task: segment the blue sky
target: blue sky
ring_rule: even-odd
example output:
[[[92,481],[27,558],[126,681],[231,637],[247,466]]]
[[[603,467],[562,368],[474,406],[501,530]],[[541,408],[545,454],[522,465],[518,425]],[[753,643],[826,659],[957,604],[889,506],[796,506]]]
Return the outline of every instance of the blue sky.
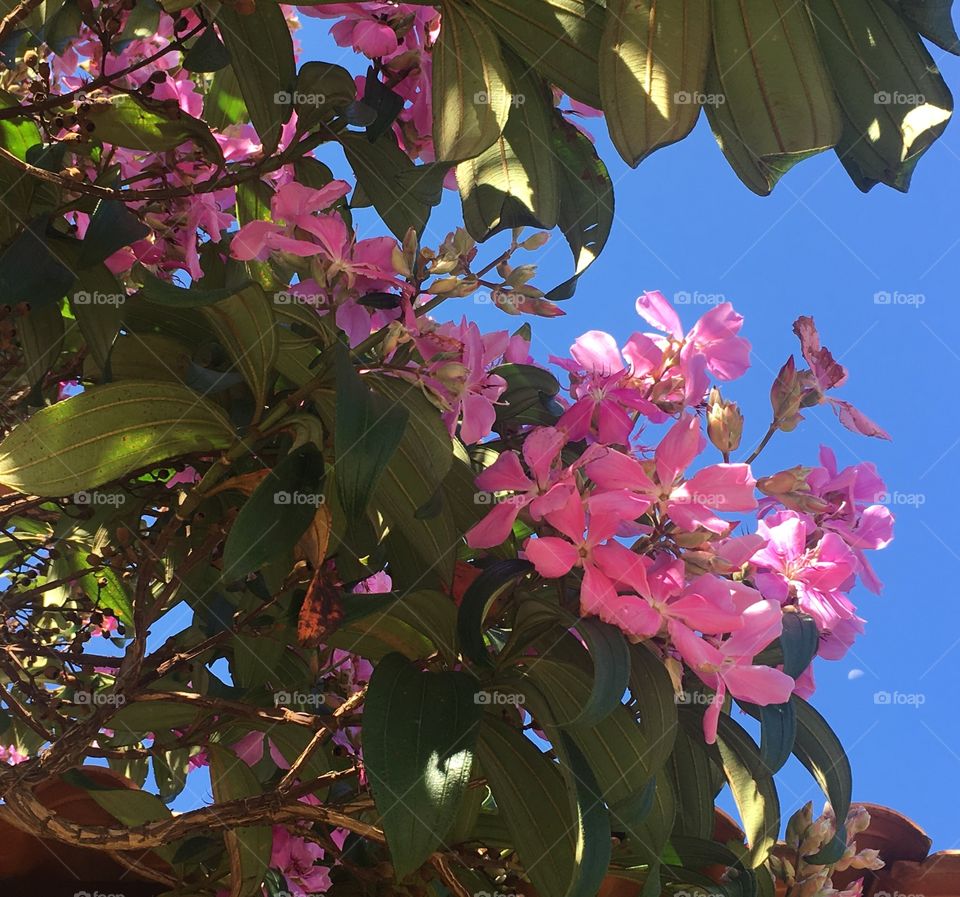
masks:
[[[790,325],[800,313],[815,316],[824,341],[852,372],[841,397],[852,401],[894,435],[892,445],[843,431],[827,408],[814,409],[794,434],[779,434],[757,464],[758,475],[801,463],[815,464],[820,443],[832,445],[842,465],[874,459],[885,477],[897,517],[896,541],[887,551],[873,555],[886,588],[879,599],[860,588],[854,596],[868,631],[842,662],[817,661],[818,692],[813,700],[846,745],[854,769],[854,799],[889,805],[916,820],[933,837],[935,849],[960,848],[960,816],[956,811],[960,765],[956,689],[960,681],[960,645],[954,572],[960,560],[960,535],[954,519],[960,450],[960,419],[947,403],[950,382],[960,375],[960,306],[956,297],[960,254],[960,227],[952,219],[948,198],[960,195],[960,138],[954,124],[920,163],[908,196],[880,186],[865,196],[852,185],[833,152],[797,165],[766,199],[751,194],[728,168],[703,117],[691,138],[656,153],[633,172],[618,159],[599,119],[589,122],[617,186],[617,222],[604,253],[584,278],[563,319],[534,321],[536,355],[563,354],[577,334],[596,327],[624,338],[640,324],[632,305],[642,290],[724,296],[746,317],[745,333],[754,344],[753,369],[730,392],[747,414],[746,446],[761,438],[769,420],[768,389],[776,370],[797,347]],[[819,812],[824,798],[804,769],[793,760],[779,776],[784,817],[809,799]],[[305,57],[351,64],[325,37],[327,22],[304,19]],[[543,258],[538,285],[550,286],[566,277],[571,262],[558,233]],[[474,316],[484,328],[514,328],[519,320],[463,299],[449,314]],[[458,204],[451,195],[433,217],[424,241],[433,245],[457,222]],[[960,62],[931,47],[949,84],[960,85]],[[875,293],[915,296],[911,303],[875,304]],[[680,307],[688,325],[709,305]],[[876,693],[890,693],[890,704],[876,703]]]

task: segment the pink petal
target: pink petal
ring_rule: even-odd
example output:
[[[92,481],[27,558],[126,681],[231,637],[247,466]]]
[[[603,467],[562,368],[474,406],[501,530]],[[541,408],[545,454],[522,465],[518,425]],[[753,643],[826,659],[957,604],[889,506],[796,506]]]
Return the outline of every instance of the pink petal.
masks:
[[[579,562],[579,552],[576,546],[561,538],[549,537],[532,538],[526,543],[525,550],[526,557],[533,563],[538,573],[546,578],[553,579],[566,575]]]
[[[522,468],[518,455],[512,451],[501,453],[496,461],[477,476],[476,485],[482,490],[494,492],[499,491],[525,491],[531,489],[534,485]]]
[[[827,400],[835,412],[842,425],[848,429],[866,436],[879,438],[892,441],[892,437],[869,418],[851,404],[841,400],[831,398]]]
[[[513,525],[522,506],[519,502],[510,501],[500,503],[494,506],[484,518],[467,532],[466,537],[467,544],[474,548],[492,548],[500,545],[508,538],[512,530]]]
[[[681,339],[683,335],[683,329],[676,311],[665,297],[658,291],[646,292],[636,300],[636,312],[649,323],[659,329],[668,333],[676,339]]]
[[[780,670],[766,666],[757,666],[737,665],[723,670],[722,677],[731,694],[736,698],[762,706],[785,703],[789,700],[795,686],[794,680]]]
[[[581,366],[584,370],[603,375],[609,375],[624,370],[619,348],[613,336],[602,331],[592,330],[579,336],[571,348],[571,355]]]
[[[699,470],[685,485],[685,490],[697,503],[723,511],[742,511],[751,510],[757,507],[757,501],[754,490],[756,482],[748,464],[717,464]]]
[[[664,486],[672,485],[678,475],[687,469],[695,458],[705,447],[705,440],[700,430],[699,422],[695,416],[685,413],[671,428],[664,437],[655,451],[656,466],[659,482]]]

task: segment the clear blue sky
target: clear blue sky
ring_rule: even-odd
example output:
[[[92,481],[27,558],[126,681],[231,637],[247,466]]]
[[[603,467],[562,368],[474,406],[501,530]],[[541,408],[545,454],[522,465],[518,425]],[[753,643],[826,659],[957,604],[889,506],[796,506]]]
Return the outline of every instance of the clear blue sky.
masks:
[[[854,597],[868,623],[866,634],[841,663],[816,662],[819,687],[814,702],[846,744],[854,769],[854,799],[887,804],[915,819],[933,837],[935,849],[959,848],[960,746],[956,691],[960,678],[960,637],[953,572],[960,563],[960,535],[954,519],[960,455],[960,418],[947,404],[951,381],[960,375],[960,305],[956,299],[960,235],[949,200],[960,195],[960,138],[954,124],[920,163],[909,196],[881,187],[864,196],[851,184],[833,152],[802,163],[784,178],[770,198],[757,198],[736,180],[702,118],[691,138],[657,153],[632,172],[616,156],[600,119],[589,122],[617,186],[617,222],[604,254],[583,279],[562,320],[535,320],[535,355],[563,354],[579,332],[598,327],[623,338],[639,326],[632,304],[642,290],[721,294],[746,316],[745,333],[754,344],[753,367],[733,394],[749,417],[745,445],[761,437],[769,419],[768,388],[777,369],[797,345],[790,326],[800,313],[815,316],[825,343],[852,372],[841,397],[852,401],[894,435],[892,445],[843,431],[827,408],[813,410],[795,434],[780,434],[758,463],[758,475],[801,463],[816,464],[819,443],[833,445],[842,464],[875,459],[898,498],[896,540],[889,550],[872,556],[886,587],[879,599],[860,589]],[[784,817],[811,798],[818,812],[824,799],[806,772],[793,760],[779,777]],[[303,18],[304,59],[334,60],[358,72],[357,61],[326,38],[327,21]],[[549,286],[565,278],[571,262],[559,233],[544,260],[538,284]],[[484,328],[514,328],[520,320],[464,300],[452,313],[473,315]],[[424,242],[435,245],[457,221],[458,205],[451,195],[431,220]],[[880,291],[921,295],[922,305],[876,305],[873,297]],[[960,90],[960,62],[931,47],[949,83]],[[875,704],[876,692],[896,693],[913,703]],[[680,313],[691,324],[699,309],[691,305]],[[341,162],[335,173],[349,176]]]

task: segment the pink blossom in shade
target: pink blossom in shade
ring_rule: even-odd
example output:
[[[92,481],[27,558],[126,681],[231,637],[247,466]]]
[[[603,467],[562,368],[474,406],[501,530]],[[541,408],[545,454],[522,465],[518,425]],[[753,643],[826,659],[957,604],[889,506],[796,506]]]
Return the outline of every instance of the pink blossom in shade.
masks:
[[[119,622],[115,616],[109,615],[104,615],[100,623],[91,627],[90,632],[93,637],[99,636],[108,637],[117,629]]]
[[[22,752],[16,747],[12,745],[8,746],[0,745],[0,762],[13,766],[24,762],[29,759],[28,755]]]
[[[467,543],[473,548],[490,548],[501,544],[509,536],[515,521],[521,510],[528,507],[533,520],[542,520],[544,515],[561,507],[575,489],[571,474],[557,469],[556,462],[566,441],[564,434],[554,427],[540,427],[531,431],[524,440],[522,448],[523,458],[531,474],[527,475],[516,452],[505,452],[475,479],[477,487],[489,493],[512,492],[512,496],[495,504],[481,522],[475,525],[466,535]]]
[[[200,476],[196,469],[191,466],[187,466],[181,471],[177,471],[164,484],[167,489],[171,489],[179,485],[192,485],[199,481]]]
[[[277,747],[264,733],[255,730],[250,732],[232,745],[232,749],[239,759],[251,767],[261,761],[264,755],[265,744],[269,744],[270,757],[279,769],[286,770],[290,768],[290,764]]]
[[[445,409],[443,419],[452,435],[460,423],[460,439],[469,445],[478,442],[491,433],[496,417],[495,404],[507,387],[506,379],[490,371],[502,356],[509,343],[509,336],[505,330],[483,335],[476,324],[463,318],[459,324],[449,323],[427,329],[414,339],[424,359],[426,370],[423,379]]]
[[[707,707],[703,721],[705,741],[715,743],[719,717],[725,695],[728,691],[733,697],[762,706],[784,703],[789,700],[795,686],[794,680],[780,670],[762,665],[754,665],[753,658],[782,633],[782,613],[776,601],[760,600],[742,611],[742,627],[720,642],[696,636],[687,626],[671,621],[668,626],[671,639],[684,661],[703,682],[715,691],[716,697]]]
[[[890,435],[848,402],[826,396],[827,392],[845,384],[848,378],[848,370],[834,359],[831,352],[821,344],[820,337],[813,318],[808,316],[801,316],[794,324],[794,331],[800,341],[802,354],[810,368],[805,373],[805,385],[814,402],[829,404],[845,428],[863,435],[890,440]]]
[[[601,331],[589,331],[577,339],[571,348],[572,360],[556,358],[550,359],[571,373],[571,393],[576,401],[560,419],[558,426],[573,440],[583,439],[593,431],[600,442],[609,445],[628,445],[637,412],[656,420],[663,419],[659,409],[645,397],[635,380],[636,375],[646,374],[652,366],[645,348],[629,343],[622,353],[613,336]],[[624,364],[624,357],[630,362],[630,368]]]
[[[296,227],[306,231],[315,237],[327,235],[328,229],[312,213],[329,208],[350,191],[349,184],[343,181],[333,181],[322,188],[315,190],[293,182],[288,183],[278,189],[271,202],[272,221],[255,220],[250,222],[239,229],[231,241],[231,255],[239,260],[248,261],[254,259],[265,261],[271,252],[280,251],[303,257],[314,256],[322,250],[316,242],[292,236],[292,231]]]
[[[297,835],[284,826],[274,826],[270,866],[280,872],[284,879],[292,897],[307,897],[326,892],[331,886],[329,867],[318,864],[325,858],[322,846]]]

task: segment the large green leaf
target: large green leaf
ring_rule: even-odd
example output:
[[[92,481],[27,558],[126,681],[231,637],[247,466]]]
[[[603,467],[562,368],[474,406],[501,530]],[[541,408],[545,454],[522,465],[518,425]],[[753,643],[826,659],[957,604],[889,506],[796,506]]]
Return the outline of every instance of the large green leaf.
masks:
[[[506,123],[513,99],[505,65],[501,56],[497,36],[484,19],[460,3],[444,3],[442,7],[443,26],[433,51],[432,72],[433,139],[437,159],[457,161],[477,156],[497,141]]]
[[[279,4],[263,3],[257,5],[254,11],[243,14],[227,4],[221,6],[217,15],[217,21],[225,46],[229,52],[241,95],[253,125],[262,141],[264,153],[271,154],[278,146],[282,126],[290,117],[297,73],[292,40],[284,13]]]
[[[594,107],[601,105],[598,77],[598,58],[604,19],[604,4],[595,0],[541,0],[521,4],[507,0],[477,0],[475,6],[480,13],[489,18],[497,34],[531,66],[573,98]]]
[[[151,381],[125,381],[91,388],[76,396],[42,409],[17,427],[0,444],[0,483],[24,493],[55,497],[90,489],[162,461],[187,453],[221,450],[231,443],[234,430],[219,409],[182,385]]]
[[[272,848],[272,831],[269,825],[249,826],[227,830],[224,835],[230,865],[231,883],[230,897],[254,897],[261,894],[261,885],[270,863]],[[210,763],[210,777],[213,793],[217,802],[226,802],[259,795],[262,789],[252,770],[232,752],[217,744],[210,744],[207,749]]]
[[[409,422],[409,411],[382,394],[370,390],[354,367],[347,351],[340,343],[335,346],[336,398],[335,451],[336,483],[341,504],[351,526],[365,519],[369,503],[387,466],[401,442]]]
[[[841,126],[838,107],[805,4],[790,3],[785,0],[743,0],[735,4],[713,0],[714,63],[707,81],[707,112],[720,146],[745,185],[762,195],[769,193],[781,175],[796,163],[838,144]]]
[[[274,560],[285,558],[313,520],[318,507],[325,499],[321,491],[324,478],[324,464],[322,454],[313,444],[308,443],[289,453],[264,478],[246,501],[228,533],[223,555],[223,578],[227,582],[238,580]]]
[[[229,298],[202,308],[201,312],[210,323],[237,368],[243,375],[253,393],[257,411],[256,418],[266,402],[272,374],[279,350],[279,334],[270,302],[260,285],[252,284]]]
[[[709,3],[699,0],[609,0],[599,62],[600,86],[606,120],[612,140],[625,161],[634,167],[654,150],[682,139],[691,132],[699,116],[711,43]]]
[[[551,230],[557,223],[560,197],[558,162],[551,150],[553,103],[547,84],[511,53],[506,52],[515,92],[505,127],[491,147],[475,158],[462,162],[457,168],[457,179],[463,203],[464,223],[471,236],[481,242],[501,230],[528,225]]]
[[[375,667],[365,702],[362,739],[365,765],[398,879],[402,879],[422,865],[434,851],[442,848],[455,819],[469,782],[482,707],[476,701],[478,682],[463,672],[423,672],[400,655],[390,654]]]
[[[429,217],[431,208],[440,201],[443,182],[448,166],[441,163],[417,166],[400,148],[391,133],[382,135],[373,142],[362,134],[346,133],[339,138],[348,161],[356,176],[359,187],[372,204],[385,224],[398,239],[403,239],[408,229],[412,226],[419,235],[422,231]]]
[[[529,561],[515,559],[497,560],[485,567],[467,589],[460,604],[457,621],[457,632],[459,648],[462,654],[474,663],[486,666],[492,666],[484,638],[486,613],[494,603],[516,585],[533,568]]]
[[[836,152],[856,185],[865,192],[879,182],[906,192],[917,161],[942,133],[952,114],[953,98],[927,49],[915,32],[885,0],[811,0],[808,4],[842,112],[843,128]]]
[[[526,873],[542,897],[587,897],[596,893],[605,871],[604,852],[609,856],[609,824],[601,804],[584,781],[571,793],[556,765],[520,732],[487,715],[484,722],[478,747],[480,762],[501,816],[511,834],[513,844]]]
[[[780,826],[780,809],[775,785],[756,745],[745,730],[724,713],[721,713],[716,744],[719,758],[741,817],[748,840],[748,849],[745,860],[751,868],[756,868],[765,861],[777,840]]]
[[[605,166],[588,138],[560,115],[554,117],[553,148],[559,162],[560,180],[560,205],[558,223],[569,245],[574,258],[574,273],[572,277],[549,292],[546,297],[551,300],[566,299],[573,295],[578,277],[598,258],[608,238],[614,219],[614,200],[613,185]]]
[[[146,101],[131,94],[118,94],[102,102],[94,102],[87,113],[88,120],[93,126],[91,136],[106,143],[135,150],[158,152],[169,150],[191,141],[204,148],[213,160],[222,162],[223,156],[218,144],[205,123],[181,111],[178,107]]]
[[[850,764],[841,742],[822,716],[804,700],[795,695],[791,699],[797,718],[797,733],[794,752],[797,757],[813,776],[828,798],[837,819],[844,819],[849,809],[852,795],[852,773]],[[843,838],[838,836],[830,844],[825,845],[809,862],[827,864],[835,862],[843,853],[845,846]]]

